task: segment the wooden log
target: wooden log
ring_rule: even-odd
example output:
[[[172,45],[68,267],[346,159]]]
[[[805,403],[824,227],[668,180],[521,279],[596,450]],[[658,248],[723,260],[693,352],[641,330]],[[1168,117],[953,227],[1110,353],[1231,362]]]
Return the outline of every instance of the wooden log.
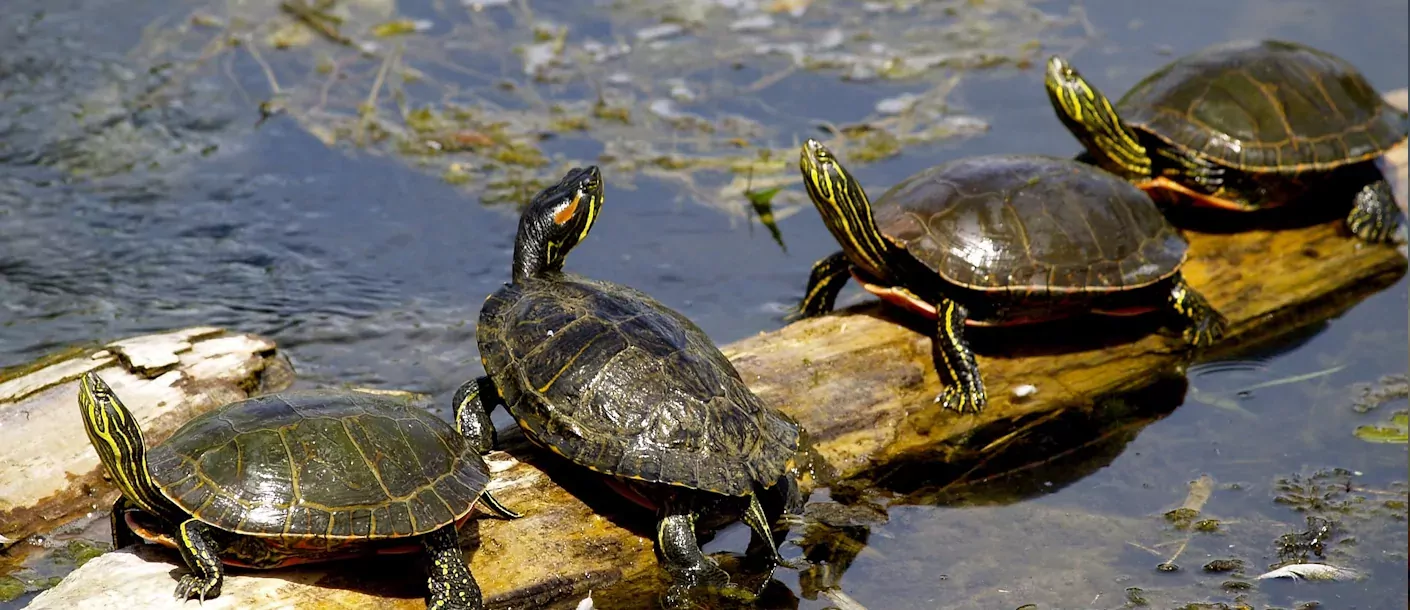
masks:
[[[191,417],[207,409],[248,396],[253,391],[270,391],[285,388],[294,377],[286,361],[277,355],[273,341],[253,335],[230,333],[218,328],[202,327],[121,340],[104,345],[70,350],[25,367],[0,373],[0,478],[0,535],[11,542],[45,531],[85,513],[109,508],[117,493],[104,480],[105,475],[83,429],[76,401],[77,378],[89,371],[98,371],[124,399],[139,419],[149,442],[158,442]]]
[[[975,341],[991,395],[991,406],[982,414],[961,416],[941,409],[931,401],[939,389],[926,334],[912,329],[891,310],[869,305],[798,323],[729,345],[725,350],[759,396],[794,416],[809,432],[818,460],[805,486],[868,483],[914,466],[943,474],[1027,446],[1048,423],[1072,416],[1097,426],[1118,423],[1125,414],[1105,412],[1103,398],[1139,390],[1163,379],[1179,379],[1188,362],[1177,339],[1150,331],[1139,319],[1119,323],[1095,320],[1061,329],[977,333]],[[489,457],[495,475],[489,489],[526,516],[514,521],[472,520],[463,539],[472,553],[471,566],[492,608],[570,607],[593,590],[601,608],[630,605],[630,593],[603,589],[620,582],[649,587],[661,580],[650,539],[652,516],[606,493],[592,477],[530,448],[520,440]],[[1185,273],[1189,281],[1230,319],[1230,333],[1213,353],[1228,353],[1328,318],[1403,276],[1408,263],[1394,248],[1363,244],[1348,237],[1339,221],[1310,226],[1220,234],[1191,232],[1192,256]],[[205,608],[421,608],[424,580],[418,570],[380,561],[320,565],[264,573],[231,573],[221,598],[205,602]],[[183,603],[171,599],[173,568],[184,570],[174,552],[129,549],[95,558],[31,604],[31,608],[101,608],[120,601],[149,608],[181,608]],[[1014,390],[1031,385],[1037,392],[1021,397]]]

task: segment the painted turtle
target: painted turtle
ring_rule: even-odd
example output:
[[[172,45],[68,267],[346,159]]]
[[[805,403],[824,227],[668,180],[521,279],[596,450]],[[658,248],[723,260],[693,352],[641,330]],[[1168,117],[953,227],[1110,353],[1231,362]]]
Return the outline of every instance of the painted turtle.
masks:
[[[1243,211],[1274,207],[1316,191],[1331,203],[1351,202],[1346,222],[1353,235],[1370,242],[1392,242],[1401,238],[1402,215],[1375,160],[1407,137],[1407,113],[1390,106],[1355,67],[1334,55],[1293,43],[1269,40],[1233,42],[1212,46],[1166,65],[1134,86],[1115,106],[1061,57],[1050,58],[1045,79],[1046,89],[1059,118],[1085,146],[1091,161],[1145,188],[1182,194],[1197,204]]]
[[[459,411],[486,410],[503,403],[531,442],[601,475],[617,492],[657,513],[656,550],[678,593],[700,585],[731,593],[744,593],[729,584],[728,575],[699,549],[694,529],[697,516],[739,515],[769,547],[776,561],[789,565],[780,558],[760,496],[793,513],[800,503],[792,461],[799,444],[799,426],[788,416],[763,404],[705,333],[685,317],[637,289],[562,272],[566,256],[588,233],[603,203],[603,184],[597,167],[575,168],[534,198],[520,219],[512,269],[512,280],[486,299],[476,333],[486,375],[463,385],[454,397]]]
[[[430,555],[428,609],[481,609],[481,595],[460,549],[457,530],[481,497],[501,517],[518,517],[484,491],[490,475],[477,447],[487,444],[479,438],[468,441],[446,422],[402,400],[361,391],[312,391],[272,394],[235,402],[193,418],[162,443],[147,449],[134,416],[99,376],[89,372],[80,381],[78,399],[87,435],[121,494],[111,513],[115,549],[144,540],[178,549],[190,569],[175,588],[177,598],[216,598],[223,584],[223,564],[262,569],[367,555],[424,551]]]
[[[947,386],[935,400],[961,412],[982,410],[987,401],[983,381],[962,332],[964,325],[1009,325],[1053,319],[1086,312],[1126,316],[1161,309],[1177,315],[1187,341],[1195,347],[1205,347],[1222,336],[1226,322],[1179,274],[1189,245],[1144,192],[1113,174],[1077,161],[1034,155],[985,155],[952,161],[915,174],[887,191],[873,207],[861,186],[824,145],[810,138],[801,148],[800,167],[808,193],[843,250],[815,263],[798,313],[806,317],[828,313],[849,276],[883,299],[937,320],[932,355],[938,372],[949,377]]]

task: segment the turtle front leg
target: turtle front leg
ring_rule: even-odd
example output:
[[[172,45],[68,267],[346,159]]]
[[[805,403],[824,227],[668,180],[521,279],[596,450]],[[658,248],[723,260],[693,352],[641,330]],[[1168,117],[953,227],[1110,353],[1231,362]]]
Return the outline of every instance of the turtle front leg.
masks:
[[[460,546],[456,525],[451,523],[422,537],[422,543],[429,556],[427,610],[481,610],[483,606],[481,590],[471,574]]]
[[[1403,214],[1396,203],[1390,186],[1386,180],[1379,179],[1361,189],[1355,197],[1353,207],[1346,219],[1347,226],[1354,235],[1363,240],[1373,243],[1393,243],[1406,241],[1401,228],[1405,225]]]
[[[804,296],[798,307],[797,317],[813,317],[826,314],[834,309],[837,296],[849,278],[852,264],[845,252],[839,251],[814,263]]]
[[[215,540],[213,528],[207,524],[196,519],[189,519],[178,525],[177,546],[191,573],[182,576],[175,591],[175,598],[184,599],[197,598],[202,601],[219,597],[223,582],[223,566],[218,556],[219,548]]]
[[[1166,147],[1160,147],[1157,154],[1173,162],[1178,168],[1179,173],[1190,181],[1198,185],[1207,193],[1212,194],[1217,192],[1226,185],[1226,172],[1225,168],[1201,157]]]
[[[457,429],[479,453],[484,454],[492,450],[497,443],[497,436],[489,414],[500,401],[500,395],[491,378],[487,376],[482,376],[465,383],[458,389],[453,398],[455,420]],[[500,518],[509,519],[518,519],[521,514],[508,508],[487,491],[481,495],[480,501]]]
[[[1210,305],[1204,296],[1189,286],[1182,276],[1177,276],[1168,297],[1169,304],[1173,309],[1185,322],[1184,339],[1193,347],[1197,349],[1207,347],[1222,338],[1226,331],[1227,319]]]
[[[497,435],[489,414],[500,401],[500,395],[492,380],[487,376],[482,376],[464,383],[456,392],[453,399],[453,410],[457,430],[482,454],[492,450],[497,444]]]
[[[952,300],[943,298],[936,303],[937,331],[932,341],[934,361],[937,371],[948,378],[941,381],[947,384],[935,400],[945,407],[963,413],[969,412],[980,413],[987,404],[987,396],[975,358],[964,337],[963,333],[968,314],[964,307]]]
[[[110,515],[110,524],[114,550],[137,544],[143,541],[131,528],[126,521],[125,513],[129,510],[137,508],[124,496],[120,495],[114,503]]]

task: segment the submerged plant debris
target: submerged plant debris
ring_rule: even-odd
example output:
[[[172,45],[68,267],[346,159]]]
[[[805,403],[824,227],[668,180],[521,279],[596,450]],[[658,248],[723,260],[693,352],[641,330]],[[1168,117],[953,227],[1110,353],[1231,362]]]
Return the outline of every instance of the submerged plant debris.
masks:
[[[1410,413],[1402,410],[1394,413],[1386,424],[1378,425],[1365,425],[1357,427],[1354,432],[1357,437],[1367,442],[1380,443],[1405,444],[1410,443]]]
[[[759,212],[759,193],[770,193],[776,217],[785,217],[806,199],[794,185],[794,134],[822,128],[832,136],[828,144],[858,165],[898,155],[904,148],[983,132],[988,122],[950,107],[948,95],[965,71],[996,68],[1024,69],[1046,52],[1068,51],[1089,37],[1080,8],[1053,14],[1026,0],[839,3],[679,0],[575,3],[527,2],[391,2],[387,0],[293,0],[285,2],[205,3],[174,26],[153,28],[137,54],[170,67],[174,80],[228,78],[237,73],[263,75],[258,81],[237,80],[254,117],[286,116],[330,146],[355,148],[395,157],[479,195],[483,203],[521,203],[572,164],[602,163],[616,188],[630,188],[637,173],[677,182],[695,200],[743,216]],[[795,92],[819,78],[849,81],[875,100],[873,111],[838,125],[797,112],[826,112]],[[768,122],[745,117],[743,108],[773,116]],[[503,49],[513,49],[520,65],[505,64]]]

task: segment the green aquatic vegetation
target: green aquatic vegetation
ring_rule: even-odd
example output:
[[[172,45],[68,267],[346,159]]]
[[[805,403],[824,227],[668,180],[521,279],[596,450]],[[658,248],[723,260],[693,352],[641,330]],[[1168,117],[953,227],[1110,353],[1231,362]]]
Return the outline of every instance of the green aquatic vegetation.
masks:
[[[1355,479],[1355,473],[1341,468],[1331,468],[1317,471],[1310,475],[1297,474],[1277,479],[1274,488],[1276,493],[1275,502],[1286,505],[1299,512],[1314,515],[1335,513],[1361,519],[1383,516],[1404,520],[1405,516],[1403,509],[1406,492],[1404,483],[1397,483],[1389,490],[1372,490],[1359,485]]]
[[[262,117],[285,116],[329,146],[364,148],[474,190],[485,204],[509,201],[519,189],[495,189],[490,185],[551,182],[560,165],[602,164],[603,159],[559,157],[582,154],[581,140],[597,140],[616,161],[612,184],[629,189],[638,174],[682,184],[690,198],[741,216],[758,215],[754,194],[798,179],[789,158],[796,155],[797,134],[815,130],[821,119],[738,106],[743,98],[771,106],[801,70],[819,70],[853,83],[877,78],[908,81],[905,105],[881,99],[870,116],[865,101],[849,121],[865,129],[828,143],[860,165],[892,158],[911,147],[982,133],[985,124],[948,106],[945,98],[966,71],[1026,63],[1046,52],[1042,45],[1076,41],[1087,36],[1079,12],[1053,13],[1021,0],[995,0],[959,12],[950,3],[860,6],[805,3],[781,12],[753,3],[708,8],[627,0],[604,12],[575,3],[465,9],[440,3],[414,18],[398,15],[395,3],[316,0],[290,0],[279,3],[196,3],[188,19],[168,21],[149,29],[132,59],[163,67],[167,77],[144,100],[178,95],[187,86],[227,92],[233,80],[241,95],[227,98],[267,110]],[[93,155],[107,173],[126,171],[154,155]],[[783,189],[772,203],[777,219],[801,201],[795,187]],[[125,108],[130,102],[93,98],[92,109]],[[735,173],[752,171],[757,183],[740,188]],[[765,154],[767,163],[740,153],[744,147]],[[863,95],[895,95],[883,88],[868,88]],[[204,141],[192,152],[211,149]]]
[[[397,19],[376,25],[371,29],[371,33],[375,36],[381,38],[405,35],[414,33],[425,30],[430,26],[429,22],[417,21],[409,19]]]
[[[1354,432],[1355,436],[1364,441],[1375,443],[1405,444],[1410,442],[1410,412],[1401,410],[1394,413],[1386,425],[1365,425],[1357,427]]]
[[[782,189],[781,185],[768,188],[756,190],[745,190],[745,196],[749,201],[755,214],[770,232],[773,238],[783,251],[787,251],[781,232],[774,217],[771,201]]]
[[[27,591],[27,587],[25,583],[11,576],[0,576],[0,602],[7,602],[16,599]]]
[[[1234,572],[1238,572],[1244,570],[1244,562],[1239,559],[1217,559],[1206,563],[1203,567],[1204,571],[1213,573]]]
[[[1360,413],[1365,413],[1378,408],[1382,405],[1392,401],[1410,397],[1410,376],[1400,374],[1383,376],[1374,384],[1364,383],[1353,386],[1353,394],[1352,409]]]
[[[1222,523],[1216,519],[1202,519],[1191,524],[1193,530],[1203,533],[1214,533],[1219,531]]]
[[[90,560],[101,555],[111,549],[103,547],[82,539],[74,539],[64,546],[60,553],[61,557],[75,568],[81,566]]]

